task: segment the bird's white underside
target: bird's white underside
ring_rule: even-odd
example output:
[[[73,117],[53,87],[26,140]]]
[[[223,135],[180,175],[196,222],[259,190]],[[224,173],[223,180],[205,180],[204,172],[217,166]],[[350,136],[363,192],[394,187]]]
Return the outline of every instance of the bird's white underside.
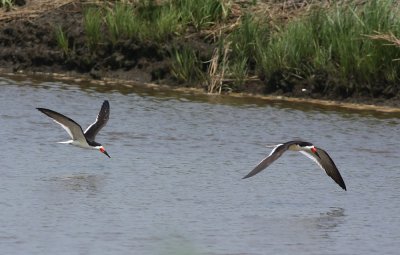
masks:
[[[274,147],[268,156],[268,157],[272,155],[274,153],[278,147],[284,145],[282,144],[277,144],[279,145],[275,145]]]
[[[58,124],[64,129],[66,130],[66,131],[73,140],[74,137],[71,131],[68,127],[57,121],[53,119],[54,122]],[[65,143],[67,142],[62,142]]]
[[[98,146],[94,146],[96,147],[90,146],[86,141],[72,140],[70,140],[68,141],[57,142],[59,143],[66,144],[70,144],[81,148],[90,149],[97,149],[101,148]]]
[[[73,129],[71,129],[59,122],[53,119],[53,121],[60,125],[62,128],[66,130],[69,135],[73,140],[71,140],[59,142],[57,143],[70,144],[81,148],[90,149],[95,149],[97,150],[99,146],[94,147],[89,145],[86,140],[86,139],[79,126],[77,126]]]
[[[324,170],[324,169],[320,163],[315,157],[316,156],[312,156],[314,155],[309,153],[310,152],[304,151],[300,151],[300,153],[301,153],[312,160],[323,170]]]

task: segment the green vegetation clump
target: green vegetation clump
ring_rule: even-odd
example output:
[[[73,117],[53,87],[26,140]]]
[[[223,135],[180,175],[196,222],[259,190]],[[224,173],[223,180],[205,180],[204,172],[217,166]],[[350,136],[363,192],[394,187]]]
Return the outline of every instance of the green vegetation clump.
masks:
[[[395,1],[381,0],[372,0],[360,5],[338,5],[328,9],[319,8],[312,10],[308,16],[294,20],[283,26],[271,36],[270,40],[259,48],[259,67],[266,77],[270,77],[275,73],[279,72],[297,76],[305,79],[314,75],[319,72],[325,73],[331,79],[321,86],[322,90],[341,88],[346,96],[356,92],[375,93],[376,88],[387,93],[396,93],[396,85],[400,80],[400,66],[397,61],[400,57],[400,49],[398,45],[390,45],[386,42],[373,39],[369,36],[378,33],[391,33],[398,37],[400,33],[400,20]],[[329,84],[333,85],[328,89]]]
[[[84,30],[86,35],[88,46],[91,51],[94,51],[96,48],[98,43],[103,39],[101,30],[102,24],[102,10],[98,8],[91,7],[84,12]]]
[[[114,8],[108,10],[106,14],[106,25],[108,33],[111,39],[112,43],[116,43],[119,39],[128,39],[133,37],[135,35],[136,37],[139,30],[140,32],[140,25],[137,21],[135,16],[133,7],[130,5],[118,2],[114,6]]]
[[[6,9],[6,10],[10,10],[13,6],[14,5],[14,1],[12,0],[0,0],[0,7],[2,7]]]
[[[225,1],[219,0],[204,0],[200,1],[192,0],[172,0],[170,3],[171,6],[181,14],[181,18],[184,23],[192,25],[196,30],[200,30],[215,24],[217,22],[222,21],[228,17],[230,11],[228,6]]]
[[[111,8],[103,8],[99,6],[91,7],[86,10],[84,14],[84,24],[88,47],[91,51],[95,51],[97,46],[101,44],[107,44],[116,45],[120,42],[128,40],[138,43],[142,43],[151,42],[161,44],[176,37],[182,36],[189,27],[193,27],[197,31],[207,28],[220,22],[228,16],[229,9],[222,0],[207,0],[203,1],[189,0],[175,0],[167,1],[162,4],[158,4],[153,0],[142,0],[134,5],[128,2],[116,1]],[[202,64],[194,50],[185,46],[178,50],[176,46],[170,51],[171,63],[171,74],[177,81],[181,82],[192,83],[204,80],[204,73],[202,73]],[[107,36],[103,36],[102,30],[106,32]]]
[[[187,83],[200,82],[204,80],[205,75],[201,69],[202,63],[195,51],[191,47],[186,46],[179,48],[174,48],[171,53],[172,59],[171,73],[175,77],[177,81],[183,83]]]
[[[264,46],[269,41],[270,33],[270,27],[261,21],[256,20],[252,15],[246,14],[241,19],[239,25],[227,36],[226,40],[229,44],[230,52],[228,62],[228,71],[227,76],[233,79],[234,89],[240,88],[245,83],[248,76],[254,74],[256,68],[256,64],[258,60],[259,48]]]
[[[134,5],[128,2],[117,1],[112,8],[108,8],[104,11],[105,15],[104,25],[112,43],[114,44],[122,40],[132,39],[139,42],[150,41],[161,42],[184,32],[188,26],[192,26],[199,30],[210,26],[225,19],[229,12],[222,0],[207,0],[203,1],[189,0],[175,0],[167,1],[162,4],[158,4],[153,0],[142,0]],[[98,12],[94,12],[92,7],[86,12],[85,19],[85,27],[91,27],[93,22],[98,26]],[[100,42],[102,38],[95,38],[89,35],[88,38],[93,38],[92,43],[96,40]],[[89,29],[87,33],[95,30]],[[102,7],[94,7],[99,9]]]
[[[62,25],[59,25],[55,27],[55,35],[58,46],[62,49],[64,55],[67,56],[69,52],[69,46],[68,39],[66,34],[61,26]]]

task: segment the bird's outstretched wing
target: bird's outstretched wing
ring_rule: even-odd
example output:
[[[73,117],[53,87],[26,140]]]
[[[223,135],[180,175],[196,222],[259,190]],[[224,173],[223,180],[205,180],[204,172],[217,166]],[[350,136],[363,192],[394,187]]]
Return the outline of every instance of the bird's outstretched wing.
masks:
[[[262,160],[253,170],[244,177],[243,178],[243,179],[248,178],[255,175],[263,170],[280,157],[284,152],[288,150],[289,146],[286,142],[285,144],[280,144],[276,145],[276,146],[267,157]]]
[[[333,161],[326,151],[320,148],[315,147],[316,149],[317,154],[301,151],[300,152],[314,161],[327,173],[327,175],[331,177],[342,189],[346,190],[346,186],[342,177],[334,162]]]
[[[63,127],[68,133],[70,136],[72,140],[79,140],[86,141],[81,126],[73,120],[61,114],[51,110],[43,108],[37,108],[37,110],[38,110],[51,118],[57,123]]]
[[[85,136],[88,141],[94,142],[95,138],[95,137],[100,130],[100,129],[104,127],[108,121],[109,120],[110,108],[109,101],[105,100],[102,105],[101,109],[97,117],[95,122],[88,127],[85,131]]]

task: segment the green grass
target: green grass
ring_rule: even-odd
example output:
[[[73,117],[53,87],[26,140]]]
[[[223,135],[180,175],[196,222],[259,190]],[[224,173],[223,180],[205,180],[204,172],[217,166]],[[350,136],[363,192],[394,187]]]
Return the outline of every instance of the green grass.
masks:
[[[269,36],[269,27],[261,22],[254,19],[250,14],[245,14],[242,18],[239,26],[228,36],[228,40],[230,41],[232,50],[232,57],[238,59],[241,63],[243,58],[248,58],[250,62],[254,62],[256,58],[257,48],[262,44],[268,42]]]
[[[171,51],[172,61],[171,72],[173,76],[178,82],[183,83],[187,83],[191,84],[205,80],[205,75],[202,69],[202,63],[195,51],[191,47],[186,46],[179,48],[175,48]]]
[[[240,91],[242,85],[243,86],[244,85],[249,74],[248,59],[247,57],[243,57],[237,61],[230,64],[229,63],[228,70],[229,75],[233,80],[233,84],[232,89],[235,91]]]
[[[127,39],[131,38],[138,33],[141,29],[141,24],[137,21],[135,16],[133,7],[131,5],[119,2],[115,3],[114,8],[109,10],[106,15],[106,24],[111,40],[111,42],[115,44],[118,41],[122,39]]]
[[[198,30],[206,28],[223,20],[228,16],[230,10],[227,4],[221,0],[207,0],[203,1],[189,0],[174,0],[166,1],[162,4],[158,4],[153,0],[141,0],[133,4],[128,2],[116,1],[111,7],[102,11],[100,7],[92,7],[86,10],[84,17],[85,32],[87,37],[88,47],[93,50],[99,42],[110,42],[115,45],[120,41],[132,39],[138,42],[152,41],[161,42],[183,34],[187,27],[191,26]],[[102,36],[101,29],[103,25],[108,36]]]
[[[257,20],[249,14],[247,14],[242,17],[238,27],[229,34],[226,39],[230,44],[231,51],[229,58],[229,66],[228,70],[231,77],[238,80],[237,85],[242,85],[245,79],[245,75],[252,71],[254,72],[255,66],[258,59],[258,49],[268,43],[270,33],[270,29],[264,21]]]
[[[266,76],[270,76],[275,72],[282,70],[289,70],[290,72],[297,73],[308,68],[310,58],[312,58],[315,46],[312,40],[312,29],[307,22],[299,21],[295,21],[287,25],[282,31],[272,36],[270,40],[266,41],[258,41],[257,49],[258,51],[257,56],[257,62],[261,65],[261,69]]]
[[[174,36],[180,33],[183,27],[180,21],[180,14],[176,8],[172,4],[168,3],[161,5],[157,5],[151,0],[142,0],[141,4],[138,6],[135,16],[136,14],[137,22],[141,24],[141,28],[138,32],[138,36],[141,41],[152,41],[161,42]]]
[[[2,7],[6,9],[6,10],[10,10],[13,6],[14,2],[13,0],[0,0],[0,7]]]
[[[63,53],[66,57],[69,53],[69,46],[68,39],[65,32],[64,32],[62,27],[60,25],[55,27],[55,34],[57,43],[60,48],[63,52]]]
[[[176,35],[179,35],[183,30],[185,26],[184,24],[180,24],[179,19],[179,12],[175,9],[168,6],[164,6],[160,12],[159,16],[153,23],[148,26],[154,29],[150,29],[151,32],[148,37],[149,39],[153,39],[159,42],[170,38]]]
[[[102,26],[102,16],[103,14],[100,8],[94,7],[89,7],[84,13],[84,27],[88,45],[90,50],[93,51],[96,49],[97,45],[101,42],[103,38],[101,30]]]
[[[179,23],[180,15],[174,6],[167,4],[161,5],[159,6],[154,4],[154,1],[140,1],[139,5],[135,6],[127,3],[117,2],[112,9],[109,10],[106,15],[106,26],[111,39],[111,42],[115,44],[117,41],[129,39],[133,39],[140,42],[149,41],[153,41],[160,42],[171,37],[176,34],[179,34],[183,26]]]
[[[382,0],[372,0],[362,5],[339,5],[328,10],[322,9],[314,10],[309,16],[295,20],[283,27],[272,35],[270,40],[258,46],[258,68],[268,77],[277,72],[285,72],[306,78],[321,70],[327,73],[339,84],[346,86],[349,93],[364,91],[373,92],[375,86],[382,84],[393,87],[393,83],[399,81],[400,65],[392,59],[400,58],[400,49],[393,45],[388,45],[380,41],[370,39],[365,35],[372,35],[377,31],[385,33],[391,32],[400,37],[400,25],[398,15],[394,7],[394,1]]]
[[[182,21],[193,26],[196,30],[200,30],[206,28],[219,22],[227,18],[231,9],[228,6],[224,1],[220,0],[204,0],[200,1],[196,0],[171,0],[171,4],[181,13],[181,17]]]

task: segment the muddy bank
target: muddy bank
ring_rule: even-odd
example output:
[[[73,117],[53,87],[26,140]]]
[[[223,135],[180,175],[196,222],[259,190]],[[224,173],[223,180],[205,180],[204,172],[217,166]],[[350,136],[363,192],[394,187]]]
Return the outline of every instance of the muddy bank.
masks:
[[[265,105],[264,103],[285,105],[293,109],[306,110],[315,110],[322,109],[328,111],[335,111],[349,113],[349,112],[370,115],[379,118],[400,118],[400,107],[392,107],[388,105],[377,105],[362,103],[353,103],[329,100],[290,97],[275,95],[266,95],[247,93],[231,93],[222,95],[212,94],[208,94],[201,88],[172,86],[152,83],[139,83],[129,80],[121,80],[113,78],[104,78],[100,80],[93,79],[89,77],[75,73],[72,77],[64,73],[45,73],[37,72],[34,74],[28,74],[20,72],[16,73],[7,73],[6,70],[0,68],[0,72],[3,78],[19,82],[23,84],[27,81],[33,84],[40,84],[44,81],[61,82],[86,89],[90,88],[99,91],[119,91],[122,93],[130,93],[133,89],[136,93],[139,91],[146,91],[146,93],[160,91],[171,96],[175,96],[179,94],[197,99],[202,99],[208,102],[233,102],[237,105],[237,102],[251,102],[256,105],[260,104]]]
[[[92,79],[100,80],[105,78],[110,79],[128,80],[141,83],[165,84],[174,87],[193,87],[206,90],[207,84],[203,83],[183,83],[176,80],[171,73],[171,49],[183,47],[188,44],[198,52],[200,59],[205,63],[211,59],[216,43],[205,33],[189,31],[185,36],[170,38],[161,43],[152,41],[140,42],[133,40],[120,41],[114,45],[106,44],[99,45],[95,52],[88,49],[83,23],[83,12],[89,3],[78,1],[27,1],[25,5],[19,7],[15,6],[8,14],[0,13],[0,68],[8,72],[45,73],[66,73],[70,76],[77,75]],[[363,94],[354,94],[350,97],[343,98],[337,92],[316,92],[315,87],[325,79],[324,74],[315,77],[311,80],[302,80],[298,79],[286,80],[278,74],[267,80],[263,77],[256,74],[240,86],[222,92],[226,93],[235,92],[251,94],[279,96],[315,99],[337,100],[349,103],[361,103],[392,106],[400,107],[400,97],[395,95],[390,97],[373,97]],[[61,26],[66,33],[68,42],[73,50],[67,54],[60,49],[55,34],[56,26]],[[39,3],[44,3],[47,11],[40,11]],[[265,89],[267,84],[274,84],[273,89]],[[240,10],[235,14],[240,16]],[[225,81],[228,85],[230,81]]]
[[[19,17],[14,17],[9,20],[1,21],[0,44],[0,67],[13,72],[23,71],[28,72],[50,72],[61,73],[66,72],[71,75],[75,73],[98,79],[104,77],[117,78],[147,82],[153,79],[152,74],[166,67],[163,57],[162,50],[151,45],[137,45],[126,42],[113,49],[105,46],[96,54],[92,54],[85,46],[85,38],[82,24],[84,4],[75,1],[50,9],[45,12],[39,13],[33,17],[24,17],[25,13]],[[75,50],[68,57],[64,54],[58,45],[55,34],[56,26],[62,26],[68,36],[68,40]]]

